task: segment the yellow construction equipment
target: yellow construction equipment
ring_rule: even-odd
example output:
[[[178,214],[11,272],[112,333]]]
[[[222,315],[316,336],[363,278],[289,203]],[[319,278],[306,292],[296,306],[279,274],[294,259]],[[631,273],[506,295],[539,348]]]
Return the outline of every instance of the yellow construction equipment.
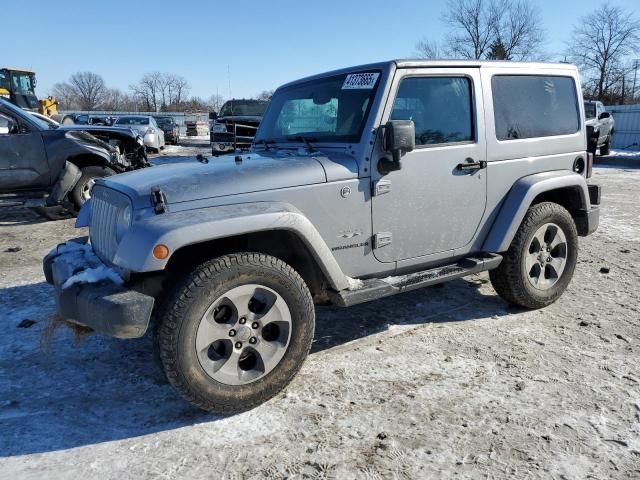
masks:
[[[38,112],[49,117],[58,116],[57,106],[57,102],[56,98],[52,96],[39,100],[35,94],[36,79],[34,71],[26,69],[4,67],[0,69],[0,97],[5,98],[16,105],[22,108]]]

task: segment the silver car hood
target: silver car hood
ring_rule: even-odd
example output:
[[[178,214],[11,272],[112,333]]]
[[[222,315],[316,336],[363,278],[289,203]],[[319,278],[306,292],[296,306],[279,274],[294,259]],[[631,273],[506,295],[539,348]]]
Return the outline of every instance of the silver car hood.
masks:
[[[295,154],[288,152],[279,151],[260,153],[254,152],[242,155],[227,155],[219,157],[210,157],[208,163],[196,161],[156,166],[117,175],[99,181],[106,186],[123,192],[133,200],[135,209],[151,206],[151,188],[159,187],[165,195],[168,204],[291,187],[323,183],[340,179],[356,178],[358,173],[355,159],[342,153],[328,154]]]

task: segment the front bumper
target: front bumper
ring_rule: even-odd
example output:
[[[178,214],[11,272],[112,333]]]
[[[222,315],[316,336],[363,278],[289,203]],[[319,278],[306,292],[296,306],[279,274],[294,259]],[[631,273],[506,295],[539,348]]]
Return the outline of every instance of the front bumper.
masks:
[[[103,264],[91,250],[88,255],[81,251],[58,253],[62,249],[60,244],[43,259],[43,268],[47,282],[54,285],[57,309],[61,318],[90,328],[99,333],[122,339],[137,338],[143,336],[148,328],[154,303],[154,298],[108,280],[103,280],[96,283],[77,283],[62,289],[63,284],[71,277],[88,268],[96,268]],[[87,244],[87,236],[72,240],[76,243]]]

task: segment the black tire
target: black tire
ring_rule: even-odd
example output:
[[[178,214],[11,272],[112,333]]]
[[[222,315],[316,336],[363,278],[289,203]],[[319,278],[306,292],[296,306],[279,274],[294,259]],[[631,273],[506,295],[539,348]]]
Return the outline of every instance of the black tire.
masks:
[[[532,309],[542,308],[554,302],[563,294],[571,280],[577,261],[578,243],[576,226],[570,214],[564,207],[552,202],[543,202],[530,207],[499,267],[489,272],[491,282],[494,288],[502,298],[513,304]],[[530,254],[530,250],[535,233],[543,226],[549,223],[554,224],[560,228],[566,239],[565,258],[564,269],[553,285],[545,290],[536,289],[529,280],[531,273],[526,270],[526,257]]]
[[[203,410],[228,413],[248,410],[266,401],[285,388],[299,370],[310,349],[314,333],[315,315],[312,297],[304,281],[294,269],[275,257],[257,253],[238,253],[223,256],[198,265],[180,281],[169,294],[166,301],[160,308],[158,337],[160,354],[165,373],[169,381],[186,400]],[[291,315],[290,339],[283,356],[271,370],[249,383],[237,385],[229,385],[216,380],[204,370],[196,349],[196,337],[202,318],[215,301],[234,289],[249,284],[259,284],[273,290],[284,300]]]
[[[610,154],[610,146],[611,138],[610,135],[607,139],[607,140],[600,148],[600,156],[606,156]]]
[[[76,208],[79,210],[81,206],[85,203],[88,198],[86,195],[86,189],[88,184],[93,180],[116,174],[116,172],[110,168],[101,166],[88,166],[81,169],[82,176],[81,177],[73,188],[70,193],[71,200]]]

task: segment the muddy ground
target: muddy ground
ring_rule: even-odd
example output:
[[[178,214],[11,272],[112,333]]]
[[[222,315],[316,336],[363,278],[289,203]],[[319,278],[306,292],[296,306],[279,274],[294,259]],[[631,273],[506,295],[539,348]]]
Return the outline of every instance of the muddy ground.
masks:
[[[0,211],[0,478],[113,479],[166,478],[552,478],[581,479],[640,478],[640,180],[640,169],[596,168],[594,181],[604,185],[601,227],[596,234],[580,241],[580,260],[571,287],[557,303],[539,312],[511,308],[494,293],[485,274],[347,309],[319,308],[314,349],[298,376],[282,394],[251,412],[229,416],[208,415],[191,407],[174,392],[152,358],[151,339],[121,341],[93,335],[77,343],[69,330],[57,330],[46,346],[42,341],[44,327],[54,310],[51,288],[44,282],[40,260],[53,245],[77,234],[71,221],[43,222],[18,209]],[[181,155],[178,146],[163,156]]]

